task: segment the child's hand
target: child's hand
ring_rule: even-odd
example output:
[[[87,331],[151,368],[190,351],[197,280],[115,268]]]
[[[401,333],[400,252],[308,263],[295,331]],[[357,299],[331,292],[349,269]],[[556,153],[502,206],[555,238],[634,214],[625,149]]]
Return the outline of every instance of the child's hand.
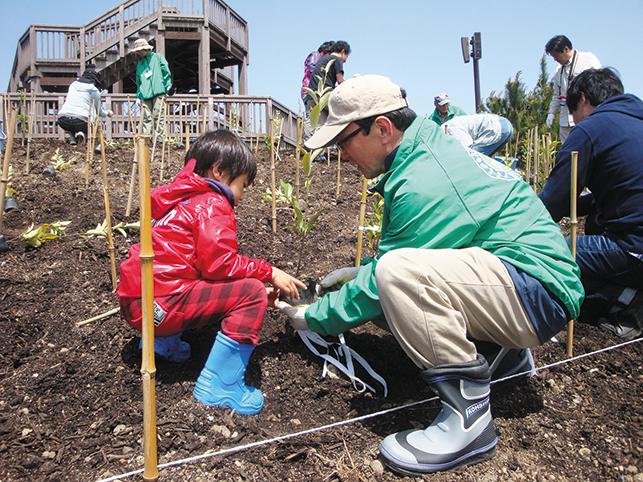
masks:
[[[277,308],[276,302],[279,298],[280,292],[278,289],[271,287],[266,287],[266,291],[268,300],[268,306],[270,307]]]
[[[299,288],[306,289],[307,287],[305,283],[277,268],[273,267],[272,274],[272,283],[275,288],[280,291],[286,296],[293,299],[299,299]]]

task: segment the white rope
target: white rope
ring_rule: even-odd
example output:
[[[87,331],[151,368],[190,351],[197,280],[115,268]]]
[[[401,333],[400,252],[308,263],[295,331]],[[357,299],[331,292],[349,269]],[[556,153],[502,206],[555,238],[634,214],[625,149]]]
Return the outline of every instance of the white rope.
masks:
[[[361,393],[368,390],[377,395],[377,390],[365,382],[356,375],[354,366],[353,359],[363,367],[371,377],[383,387],[383,397],[387,398],[388,390],[387,384],[384,378],[376,372],[364,358],[346,344],[343,334],[338,335],[339,344],[326,341],[322,336],[315,332],[308,330],[298,330],[297,333],[308,349],[315,355],[323,359],[324,363],[322,373],[322,378],[325,378],[328,373],[328,364],[330,363],[347,376],[355,390]],[[319,345],[325,349],[326,353],[320,352],[314,345]],[[345,359],[345,364],[339,359],[341,358]]]
[[[438,395],[423,400],[412,402],[402,405],[322,426],[254,442],[239,446],[232,447],[213,452],[207,452],[203,454],[174,461],[157,465],[159,469],[180,465],[212,457],[225,455],[250,449],[260,446],[334,428],[402,410],[439,399]],[[561,360],[535,369],[536,372],[579,360],[593,355],[623,347],[627,345],[642,341],[643,337],[642,337],[571,358]],[[123,474],[96,481],[98,482],[113,482],[124,478],[143,473],[143,468]],[[529,374],[531,370],[523,371],[491,382],[493,384]]]

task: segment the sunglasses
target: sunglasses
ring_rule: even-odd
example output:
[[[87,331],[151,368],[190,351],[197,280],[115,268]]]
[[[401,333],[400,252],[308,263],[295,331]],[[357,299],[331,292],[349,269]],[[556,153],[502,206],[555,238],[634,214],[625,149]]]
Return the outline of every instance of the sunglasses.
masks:
[[[341,150],[344,150],[347,142],[358,134],[364,129],[360,126],[353,131],[341,140],[335,143],[336,147]]]

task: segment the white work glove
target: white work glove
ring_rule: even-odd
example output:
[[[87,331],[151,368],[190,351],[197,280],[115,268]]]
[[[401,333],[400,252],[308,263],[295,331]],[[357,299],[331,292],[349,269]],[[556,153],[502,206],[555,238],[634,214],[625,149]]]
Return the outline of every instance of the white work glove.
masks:
[[[548,114],[546,120],[546,125],[548,129],[552,129],[551,128],[553,124],[554,118],[555,117],[554,114]]]
[[[328,288],[332,287],[336,285],[342,285],[356,277],[360,267],[343,267],[333,271],[325,276],[318,284],[323,288]]]
[[[305,312],[309,305],[303,305],[293,306],[281,300],[277,300],[275,303],[275,306],[289,317],[289,321],[293,329],[297,331],[309,330],[305,317]]]

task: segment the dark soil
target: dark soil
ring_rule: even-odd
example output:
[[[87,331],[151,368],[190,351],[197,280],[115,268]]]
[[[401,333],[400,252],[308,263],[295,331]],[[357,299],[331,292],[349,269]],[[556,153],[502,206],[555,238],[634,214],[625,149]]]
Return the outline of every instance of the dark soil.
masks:
[[[104,220],[103,193],[98,160],[94,163],[90,185],[86,188],[83,173],[84,149],[51,142],[33,145],[31,173],[24,175],[25,147],[15,146],[13,183],[21,210],[4,216],[4,233],[12,249],[0,255],[0,460],[0,480],[96,480],[142,468],[142,390],[137,336],[117,315],[79,328],[75,323],[114,308],[106,240],[78,236]],[[193,359],[179,365],[157,360],[156,384],[159,464],[317,427],[433,397],[391,335],[368,323],[346,336],[347,342],[390,382],[388,399],[357,393],[344,377],[321,378],[321,361],[310,354],[279,313],[269,310],[261,333],[262,341],[252,358],[247,379],[266,394],[265,408],[258,416],[246,417],[202,406],[192,398],[194,382],[209,352],[217,327],[183,335],[192,346]],[[509,387],[493,387],[492,409],[501,433],[497,454],[492,461],[429,477],[433,480],[642,480],[641,343],[637,343],[538,372],[538,376]],[[161,470],[161,480],[353,481],[372,480],[406,480],[381,467],[377,459],[379,441],[388,433],[428,424],[439,409],[436,400],[385,415],[227,455],[211,457]],[[286,226],[292,221],[288,209],[279,208],[277,234],[271,234],[271,207],[260,199],[270,182],[269,158],[261,152],[258,179],[238,209],[239,241],[242,253],[263,258],[292,273],[301,259],[301,278],[319,278],[333,268],[353,264],[361,183],[355,169],[343,163],[341,196],[335,200],[336,166],[316,162],[308,211],[324,208],[319,225],[303,244]],[[114,224],[124,218],[132,156],[132,147],[114,146],[107,149]],[[29,248],[17,237],[32,224],[71,220],[65,237],[47,242],[37,249]],[[588,353],[620,342],[592,325],[576,325],[575,354]],[[538,367],[565,359],[564,332],[558,342],[534,350]],[[40,175],[57,147],[66,160],[75,154],[78,162],[52,179]],[[294,180],[294,162],[291,154],[283,153],[276,177]],[[115,236],[118,258],[122,261],[138,234]],[[176,174],[182,163],[182,151],[173,150],[168,174]],[[129,221],[136,221],[139,212],[135,209]]]

